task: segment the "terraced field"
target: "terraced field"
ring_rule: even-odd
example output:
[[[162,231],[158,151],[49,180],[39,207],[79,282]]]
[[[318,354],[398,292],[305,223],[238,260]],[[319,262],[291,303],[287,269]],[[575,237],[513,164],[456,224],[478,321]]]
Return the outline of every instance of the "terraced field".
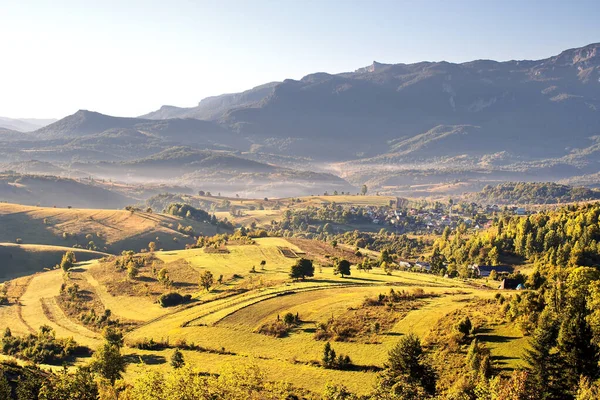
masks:
[[[289,281],[288,270],[296,259],[285,257],[280,248],[288,248],[301,253],[307,250],[280,238],[263,238],[252,245],[228,246],[229,253],[207,253],[202,249],[156,252],[155,256],[167,265],[185,265],[197,272],[208,270],[216,277],[224,275],[224,283],[215,285],[209,292],[198,288],[189,304],[162,309],[150,295],[111,294],[96,277],[98,269],[107,267],[97,261],[82,262],[72,274],[72,279],[83,279],[91,293],[113,316],[135,322],[132,330],[127,333],[126,342],[130,345],[142,339],[167,340],[171,343],[181,340],[202,346],[206,351],[184,351],[185,360],[206,372],[217,372],[224,364],[257,363],[270,379],[289,381],[296,385],[320,392],[327,381],[343,381],[348,388],[359,393],[368,392],[375,381],[375,369],[382,366],[389,350],[398,341],[398,336],[412,332],[424,337],[442,316],[466,306],[473,298],[491,298],[496,291],[472,286],[468,283],[420,273],[396,272],[390,276],[377,268],[370,273],[353,271],[350,277],[344,278],[334,275],[332,268],[316,266],[315,277],[302,281]],[[324,342],[314,339],[318,324],[360,308],[365,298],[375,298],[381,293],[387,293],[391,290],[413,292],[417,287],[435,296],[416,302],[415,308],[407,310],[392,327],[375,335],[375,343],[356,341],[332,342],[336,352],[349,355],[359,370],[351,371],[324,370],[312,364],[320,359]],[[9,325],[16,333],[25,333],[45,324],[53,327],[59,337],[72,336],[77,342],[96,348],[101,342],[100,335],[64,314],[56,300],[63,278],[62,271],[55,270],[38,274],[29,280],[19,300],[8,307],[0,308],[0,330]],[[513,332],[499,325],[489,337],[492,354],[506,361],[505,368],[513,367],[512,359],[524,342]],[[172,349],[146,351],[127,346],[124,351],[132,362],[128,368],[127,377],[132,378],[142,371],[135,364],[143,359],[145,368],[168,369]],[[290,312],[299,316],[301,322],[284,337],[278,338],[257,333],[257,328]],[[134,283],[139,286],[152,283],[152,274],[142,270],[144,280]],[[113,280],[124,280],[123,272],[115,272]],[[260,269],[261,260],[266,260],[265,270]],[[249,272],[253,265],[257,268],[255,273]]]

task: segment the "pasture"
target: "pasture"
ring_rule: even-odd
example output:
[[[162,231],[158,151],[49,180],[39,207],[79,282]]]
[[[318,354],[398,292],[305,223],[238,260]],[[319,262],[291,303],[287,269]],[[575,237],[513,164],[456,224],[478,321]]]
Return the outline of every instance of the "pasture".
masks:
[[[125,378],[132,379],[144,371],[137,364],[144,361],[144,368],[167,370],[173,349],[179,343],[194,344],[202,349],[183,351],[186,362],[208,373],[218,372],[223,366],[253,363],[262,368],[270,379],[287,381],[304,388],[320,392],[328,381],[342,382],[351,390],[360,393],[368,392],[376,380],[376,370],[384,365],[388,353],[400,336],[412,332],[424,338],[440,318],[451,312],[460,311],[474,299],[491,299],[496,291],[475,287],[469,283],[428,274],[396,271],[390,276],[378,268],[368,272],[360,272],[353,268],[351,276],[343,278],[333,273],[333,268],[317,264],[314,277],[297,281],[289,280],[289,268],[297,261],[290,254],[301,254],[308,258],[319,258],[301,241],[288,241],[282,238],[258,238],[255,244],[228,245],[225,253],[207,252],[203,249],[155,252],[153,256],[159,266],[167,268],[173,280],[173,289],[161,288],[149,267],[142,268],[137,278],[131,280],[109,263],[96,260],[79,264],[71,273],[69,279],[79,283],[116,318],[130,321],[124,352],[130,361]],[[54,327],[58,336],[72,336],[77,342],[96,348],[101,342],[100,333],[85,326],[79,321],[66,316],[55,299],[64,280],[62,271],[55,270],[38,274],[20,284],[19,299],[0,309],[0,330],[9,325],[16,334],[29,332],[44,324]],[[431,296],[414,302],[411,307],[399,309],[392,325],[381,331],[373,331],[367,340],[356,338],[331,342],[336,352],[349,355],[356,368],[348,371],[324,369],[317,365],[326,341],[316,339],[315,334],[320,325],[331,319],[350,318],[361,310],[365,301],[389,293],[391,288],[397,292],[412,293],[420,289]],[[485,342],[488,337],[492,355],[504,363],[502,368],[513,368],[517,350],[514,343],[525,343],[511,327],[499,325],[490,327],[492,333],[480,337]],[[287,313],[297,314],[300,322],[281,338],[256,332],[259,327],[283,317]],[[155,301],[158,293],[176,290],[192,294],[192,301],[183,305],[163,309]],[[198,276],[206,269],[216,277],[223,275],[222,284],[215,283],[208,292],[198,285]],[[157,350],[140,350],[134,344],[149,339],[169,343],[169,348]],[[123,289],[116,292],[109,288],[116,283]],[[266,260],[264,269],[259,265]]]

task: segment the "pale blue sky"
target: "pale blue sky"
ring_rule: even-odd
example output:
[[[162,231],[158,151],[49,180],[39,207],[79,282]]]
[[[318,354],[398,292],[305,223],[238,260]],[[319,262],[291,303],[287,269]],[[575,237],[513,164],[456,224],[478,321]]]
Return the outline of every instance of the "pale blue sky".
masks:
[[[162,105],[193,106],[204,97],[247,89],[266,82],[288,78],[298,79],[309,73],[321,71],[333,73],[354,70],[375,61],[390,63],[445,60],[459,62],[475,59],[537,59],[552,56],[565,49],[600,41],[600,1],[473,0],[385,1],[350,0],[294,1],[240,0],[186,1],[182,0],[156,1],[108,0],[86,1],[0,0],[0,117],[62,117],[82,108],[120,116],[134,116],[154,110]]]

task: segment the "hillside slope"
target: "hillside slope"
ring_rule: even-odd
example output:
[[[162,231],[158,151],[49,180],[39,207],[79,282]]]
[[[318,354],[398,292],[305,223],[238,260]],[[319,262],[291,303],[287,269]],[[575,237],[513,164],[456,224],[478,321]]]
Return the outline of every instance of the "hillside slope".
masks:
[[[77,261],[86,261],[105,257],[105,253],[80,249],[76,249],[60,246],[36,245],[21,245],[9,243],[0,243],[0,281],[11,279],[43,271],[45,269],[52,268],[60,262],[63,255],[68,251],[74,251],[76,256]]]
[[[0,201],[30,205],[37,205],[67,207],[108,208],[121,208],[136,201],[121,194],[102,188],[71,179],[40,175],[25,175],[14,173],[0,173]],[[58,170],[50,170],[46,173],[58,172]]]
[[[183,248],[188,242],[193,244],[194,240],[178,231],[179,223],[183,226],[191,226],[196,234],[212,235],[218,232],[217,227],[210,224],[163,214],[140,212],[132,212],[124,210],[106,210],[51,208],[37,207],[0,203],[0,242],[14,242],[18,238],[25,244],[42,244],[71,247],[75,245],[88,246],[91,240],[98,249],[106,252],[117,254],[124,250],[139,250],[147,247],[149,242],[153,241],[157,243],[157,247],[167,250]]]

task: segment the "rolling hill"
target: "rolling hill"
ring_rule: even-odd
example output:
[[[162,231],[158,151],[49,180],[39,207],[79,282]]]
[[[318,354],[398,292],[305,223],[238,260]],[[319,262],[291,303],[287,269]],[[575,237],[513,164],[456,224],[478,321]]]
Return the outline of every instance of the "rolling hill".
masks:
[[[53,268],[60,263],[62,256],[68,251],[74,251],[78,261],[86,261],[103,257],[107,255],[101,252],[58,246],[40,245],[36,244],[32,245],[20,245],[12,243],[0,243],[0,281],[7,280],[31,274]]]
[[[131,161],[90,163],[72,163],[71,168],[101,178],[119,179],[128,182],[156,182],[185,185],[231,194],[241,192],[247,195],[275,195],[279,196],[320,193],[327,191],[356,191],[354,187],[341,178],[330,173],[320,173],[286,168],[250,160],[229,152],[209,151],[180,146],[170,148],[146,158]]]
[[[35,207],[0,202],[0,242],[15,243],[17,238],[24,244],[40,244],[71,247],[76,244],[87,248],[91,240],[100,251],[117,254],[124,250],[139,250],[147,247],[149,242],[153,241],[157,243],[157,247],[167,250],[184,248],[185,244],[194,242],[193,238],[178,231],[179,225],[190,226],[196,234],[214,235],[219,229],[215,226],[210,224],[163,214],[137,211],[63,208]]]
[[[124,141],[131,143],[143,141],[144,136],[150,139],[156,139],[169,142],[184,142],[188,144],[200,144],[208,146],[229,146],[235,143],[238,148],[244,145],[243,140],[227,130],[212,122],[190,119],[148,120],[149,119],[114,117],[85,110],[80,110],[75,113],[43,128],[37,130],[31,134],[42,140],[88,138],[101,140],[105,137],[121,140],[121,146]]]
[[[168,270],[173,286],[168,289],[157,280],[150,264],[142,266],[136,279],[126,279],[126,271],[115,268],[114,260],[84,262],[71,271],[67,285],[76,284],[86,297],[77,304],[94,309],[97,316],[109,309],[111,317],[128,328],[122,353],[134,362],[144,361],[144,370],[128,365],[125,378],[133,381],[142,374],[172,370],[168,361],[176,346],[180,346],[187,363],[193,363],[203,373],[219,373],[225,363],[239,368],[251,358],[269,380],[284,380],[298,387],[320,393],[326,381],[343,381],[350,390],[362,394],[370,391],[390,349],[398,342],[398,336],[415,333],[423,338],[435,334],[434,329],[441,321],[452,322],[456,315],[474,318],[475,307],[485,302],[492,303],[495,291],[428,274],[396,271],[390,276],[378,267],[369,273],[353,271],[351,276],[342,278],[326,266],[317,268],[313,279],[290,281],[288,274],[299,253],[313,259],[312,252],[282,238],[264,238],[247,245],[226,245],[227,253],[215,253],[197,249],[153,253],[152,263]],[[0,309],[0,328],[10,327],[13,335],[22,335],[46,325],[55,330],[57,337],[72,337],[77,342],[95,349],[102,345],[101,331],[67,308],[59,289],[64,283],[61,271],[49,271],[11,283],[13,303]],[[477,338],[490,346],[491,355],[505,361],[502,366],[511,369],[519,366],[518,358],[526,342],[523,335],[506,323],[499,324],[485,318],[476,317],[482,332]],[[366,332],[350,332],[348,340],[330,340],[336,350],[351,357],[354,367],[346,370],[324,368],[319,364],[325,342],[316,338],[315,329],[333,321],[339,321],[353,321]],[[367,306],[365,300],[390,293],[390,284],[395,292],[407,295],[424,293],[423,299],[406,299],[395,304],[392,314],[383,307]],[[261,333],[260,328],[273,323],[288,313],[298,315],[299,321],[282,336]],[[175,289],[194,298],[187,304],[164,308],[156,302],[156,297]],[[209,290],[199,288],[198,278],[205,270],[223,278]],[[376,321],[379,327],[375,332],[368,330]],[[257,272],[248,272],[251,265],[257,265]],[[267,264],[258,270],[263,259]]]
[[[27,205],[37,205],[67,207],[110,208],[122,208],[129,204],[135,203],[134,200],[122,194],[71,179],[45,175],[30,175],[11,172],[7,173],[0,173],[0,202],[9,202]],[[60,172],[49,170],[47,173]]]

